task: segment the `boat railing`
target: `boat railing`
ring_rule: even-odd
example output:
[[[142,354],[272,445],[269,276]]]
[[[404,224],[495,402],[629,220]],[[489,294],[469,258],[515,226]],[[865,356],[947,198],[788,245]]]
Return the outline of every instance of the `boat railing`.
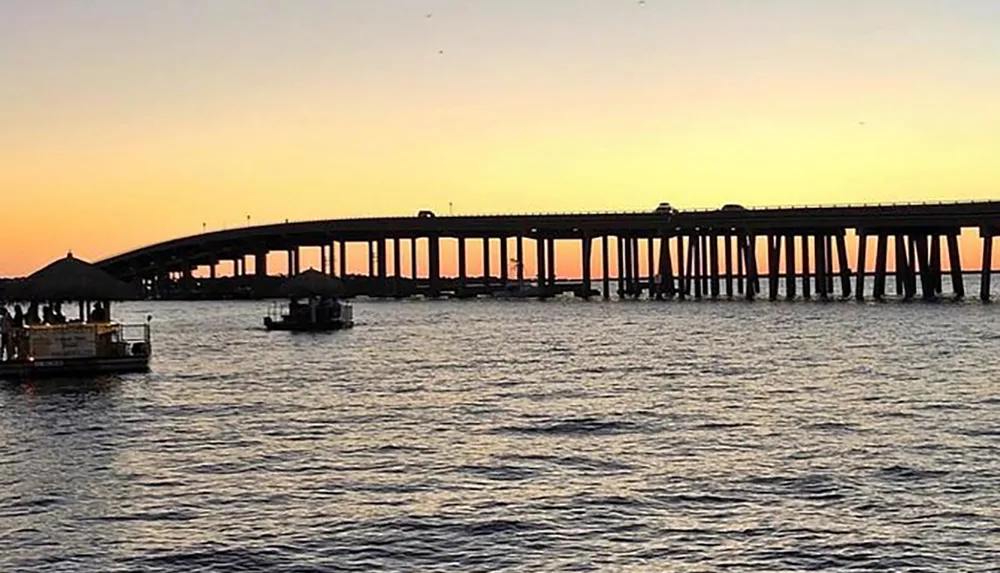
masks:
[[[0,350],[0,361],[10,362],[32,360],[51,351],[51,344],[55,338],[62,352],[71,352],[66,349],[65,344],[71,344],[76,348],[82,348],[80,357],[87,355],[98,357],[148,357],[151,353],[151,335],[149,322],[136,324],[125,324],[110,322],[93,322],[87,323],[73,321],[59,324],[42,324],[11,328],[4,335]],[[40,339],[49,339],[49,343],[36,348]]]

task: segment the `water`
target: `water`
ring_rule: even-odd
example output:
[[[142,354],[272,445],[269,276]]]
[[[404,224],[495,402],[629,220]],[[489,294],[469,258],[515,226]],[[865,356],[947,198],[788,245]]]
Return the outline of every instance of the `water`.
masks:
[[[996,571],[1000,563],[1000,426],[998,306],[970,303],[591,303],[560,301],[357,303],[355,330],[323,335],[268,333],[259,328],[266,303],[135,303],[121,310],[134,318],[153,313],[156,354],[152,373],[96,381],[4,386],[0,396],[0,571],[39,571]]]

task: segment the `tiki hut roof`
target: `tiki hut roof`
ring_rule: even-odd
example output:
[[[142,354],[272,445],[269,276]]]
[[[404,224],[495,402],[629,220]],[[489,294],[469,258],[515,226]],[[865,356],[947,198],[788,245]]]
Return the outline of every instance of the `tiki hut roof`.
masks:
[[[341,280],[327,275],[314,269],[309,269],[285,281],[280,288],[280,294],[292,298],[315,296],[328,296],[335,297],[344,295],[344,285]]]
[[[121,281],[95,266],[74,257],[70,252],[66,257],[50,264],[8,288],[7,297],[12,300],[27,301],[107,301],[136,300],[139,294],[133,286]]]

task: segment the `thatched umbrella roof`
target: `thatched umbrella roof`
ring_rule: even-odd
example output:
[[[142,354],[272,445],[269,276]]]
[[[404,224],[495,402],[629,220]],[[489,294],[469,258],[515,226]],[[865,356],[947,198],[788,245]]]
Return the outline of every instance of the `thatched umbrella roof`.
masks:
[[[344,285],[341,280],[327,275],[314,269],[309,269],[283,282],[280,288],[280,294],[292,298],[315,296],[329,296],[334,297],[341,296],[344,292]]]
[[[95,266],[74,257],[70,252],[66,257],[50,264],[8,288],[7,297],[12,300],[27,301],[109,301],[134,300],[139,298],[139,294],[133,286],[121,281]]]

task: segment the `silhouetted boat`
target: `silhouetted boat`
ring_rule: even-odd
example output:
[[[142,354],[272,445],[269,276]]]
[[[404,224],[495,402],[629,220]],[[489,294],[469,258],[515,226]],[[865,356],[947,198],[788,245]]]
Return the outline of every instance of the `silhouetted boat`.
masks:
[[[309,332],[331,331],[353,327],[353,306],[336,298],[309,297],[304,304],[297,299],[292,299],[286,306],[280,303],[274,303],[264,321],[265,327],[269,330]]]
[[[287,307],[279,303],[272,305],[268,315],[264,319],[264,325],[269,330],[312,332],[337,330],[353,327],[353,307],[338,298],[345,291],[342,281],[315,270],[310,269],[286,281],[281,288],[282,294],[290,298]],[[304,303],[299,301],[305,299]]]
[[[0,378],[13,379],[85,376],[113,373],[144,372],[149,370],[151,352],[149,316],[144,324],[126,325],[111,321],[111,301],[138,298],[132,286],[118,280],[90,264],[69,256],[50,264],[8,290],[5,296],[9,300],[30,303],[29,315],[34,311],[36,315],[24,325],[15,325],[7,318],[3,320],[4,348],[0,349]],[[68,320],[61,313],[61,301],[79,302],[79,320]],[[37,316],[37,303],[47,303],[45,321]],[[91,303],[101,303],[92,308]]]

